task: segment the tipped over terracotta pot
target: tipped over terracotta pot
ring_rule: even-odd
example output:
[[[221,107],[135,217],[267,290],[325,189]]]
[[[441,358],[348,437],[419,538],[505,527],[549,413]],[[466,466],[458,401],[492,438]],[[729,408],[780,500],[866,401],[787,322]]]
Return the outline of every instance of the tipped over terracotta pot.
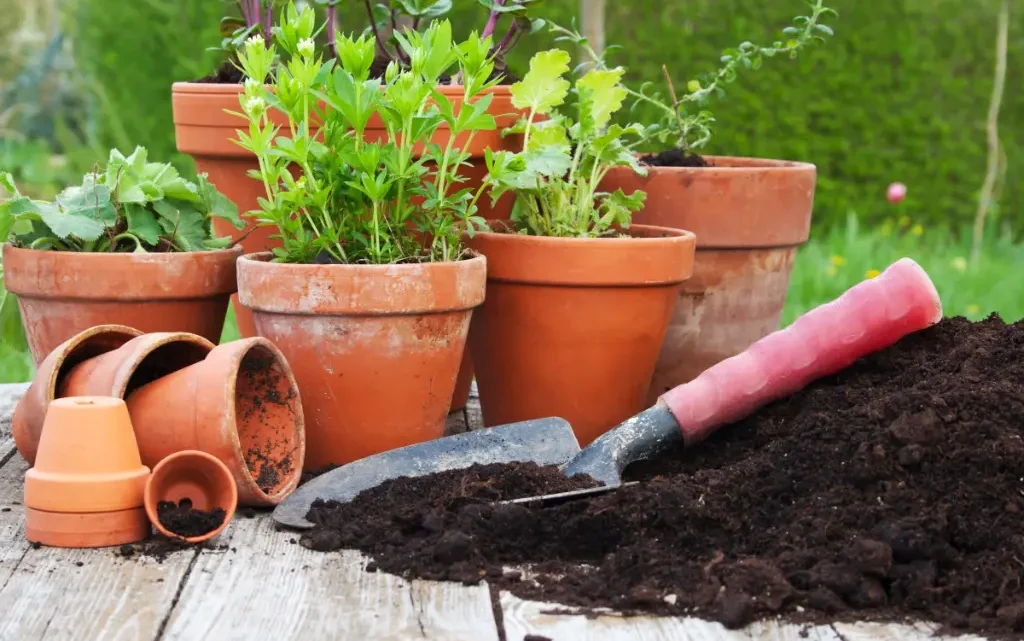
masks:
[[[171,454],[154,467],[144,489],[144,506],[150,522],[164,536],[195,544],[214,538],[225,529],[236,511],[239,496],[230,469],[215,456],[197,450],[185,450]]]
[[[797,248],[808,240],[816,181],[816,168],[813,164],[763,159],[707,156],[710,167],[648,167],[648,177],[637,176],[630,168],[612,168],[601,185],[601,190],[632,192],[639,189],[648,193],[644,208],[633,216],[634,223],[689,230],[696,234],[698,244],[693,276],[681,288],[646,401],[652,405],[662,393],[695,378],[708,367],[739,353],[758,340],[779,328]]]
[[[471,322],[470,339],[485,427],[553,416],[569,420],[581,446],[647,407],[645,398],[679,287],[692,274],[695,238],[691,232],[633,224],[625,237],[589,239],[528,236],[510,233],[476,233],[464,242],[488,259],[487,298]]]
[[[299,483],[306,453],[304,421],[298,386],[286,359],[270,340],[257,337],[224,344],[216,347],[202,360],[141,386],[127,397],[127,404],[134,423],[143,463],[153,466],[178,451],[197,450],[212,455],[225,464],[238,487],[239,501],[247,506],[266,506],[279,504]]]
[[[179,331],[197,334],[213,342],[220,341],[230,295],[236,290],[235,264],[242,251],[240,247],[215,251],[176,253],[89,253],[19,249],[5,243],[3,250],[4,280],[7,289],[17,297],[30,350],[37,364],[59,345],[78,333],[96,325],[115,323],[135,328],[143,332]]]
[[[239,262],[239,294],[242,304],[252,310],[258,333],[275,343],[292,366],[302,394],[307,443],[305,469],[313,469],[351,462],[367,455],[442,437],[472,312],[483,301],[487,266],[481,256],[453,262],[385,265],[316,265],[271,263],[269,254],[246,255]]]

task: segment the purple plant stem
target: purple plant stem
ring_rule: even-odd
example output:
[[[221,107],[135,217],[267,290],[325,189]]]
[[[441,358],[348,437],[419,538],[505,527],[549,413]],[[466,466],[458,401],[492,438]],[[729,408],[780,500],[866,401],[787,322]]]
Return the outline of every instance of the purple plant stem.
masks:
[[[482,34],[480,37],[485,38],[492,35],[496,28],[499,16],[499,12],[492,9],[489,16],[488,21]],[[495,4],[503,7],[505,0],[495,0]]]
[[[373,32],[379,48],[386,55],[387,51],[385,44],[377,27],[370,0],[365,0],[365,4],[370,22],[371,28]]]
[[[335,43],[336,21],[336,5],[330,4],[327,10],[327,19],[328,41],[329,46],[335,57],[337,57],[336,42]]]
[[[249,7],[248,0],[237,0],[236,3],[240,10],[247,27],[251,27],[253,22]]]
[[[500,55],[506,54],[518,41],[519,37],[521,34],[517,23],[514,20],[502,41],[498,45],[495,50]]]
[[[270,43],[271,37],[273,16],[272,13],[273,0],[267,0],[267,5],[263,23],[260,28],[264,31],[264,34],[268,48],[270,47]]]

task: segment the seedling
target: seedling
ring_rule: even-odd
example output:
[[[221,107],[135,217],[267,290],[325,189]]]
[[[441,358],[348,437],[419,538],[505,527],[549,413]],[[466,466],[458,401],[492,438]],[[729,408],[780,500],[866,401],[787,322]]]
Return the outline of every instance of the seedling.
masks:
[[[635,104],[647,104],[653,106],[659,114],[657,121],[647,127],[642,143],[653,142],[665,150],[679,150],[685,153],[692,152],[706,144],[712,135],[711,127],[715,120],[711,112],[703,108],[712,96],[721,98],[725,96],[724,85],[734,82],[742,69],[757,70],[765,59],[785,54],[794,59],[804,48],[833,34],[832,29],[821,21],[828,16],[837,16],[836,12],[824,5],[824,0],[808,0],[811,15],[794,17],[793,25],[784,29],[782,33],[785,39],[776,40],[769,47],[743,41],[737,48],[725,50],[721,57],[722,66],[716,71],[693,78],[686,82],[684,92],[672,82],[672,74],[666,65],[662,66],[667,98],[652,90],[653,82],[646,82],[638,90],[626,89]],[[557,41],[571,42],[585,53],[591,63],[601,69],[607,68],[605,55],[616,47],[609,47],[603,55],[595,52],[585,37],[575,30],[553,25],[551,30],[558,34]]]
[[[183,179],[171,164],[147,162],[147,151],[138,146],[127,158],[117,149],[112,150],[105,170],[86,173],[80,185],[66,187],[52,202],[33,200],[21,194],[9,173],[0,173],[0,238],[22,248],[86,252],[162,252],[211,250],[229,247],[231,238],[213,236],[212,217],[224,218],[240,230],[244,225],[238,217],[237,207],[200,173],[196,183]]]
[[[497,129],[494,117],[487,113],[495,80],[489,80],[494,68],[490,40],[475,33],[465,42],[455,44],[448,20],[434,20],[423,32],[411,31],[395,35],[409,62],[408,68],[392,60],[383,78],[371,78],[377,41],[366,33],[358,38],[336,34],[337,60],[322,61],[312,41],[315,19],[308,5],[300,11],[290,4],[280,31],[269,48],[260,36],[252,36],[238,56],[246,77],[240,103],[249,131],[239,131],[238,145],[258,156],[259,168],[249,175],[261,181],[266,196],[259,199],[260,209],[250,212],[261,225],[276,226],[282,246],[273,251],[277,262],[389,263],[457,260],[464,254],[460,228],[481,226],[471,189],[458,187],[465,179],[458,174],[475,132]],[[436,89],[441,76],[455,72],[463,79],[461,101],[457,104]],[[366,140],[371,119],[382,121],[387,134],[384,140]],[[288,118],[285,127],[276,126],[268,115],[272,108]],[[451,132],[444,146],[429,141],[443,128]],[[291,57],[287,64],[273,65],[278,47]],[[322,138],[310,133],[319,128]],[[272,78],[267,88],[261,80]]]
[[[567,237],[600,237],[615,233],[615,227],[628,228],[633,213],[642,207],[646,194],[639,190],[627,196],[620,190],[610,193],[598,191],[598,186],[612,166],[629,166],[642,175],[646,173],[624,142],[628,137],[642,137],[645,129],[640,125],[609,125],[612,117],[622,106],[628,92],[620,83],[624,69],[594,69],[577,79],[574,86],[568,81],[570,56],[564,50],[554,49],[536,54],[525,77],[510,88],[514,107],[529,111],[514,127],[502,133],[518,133],[524,135],[524,147],[521,153],[487,151],[485,159],[489,174],[477,196],[489,187],[494,201],[509,191],[517,195],[511,216],[518,231],[529,235]],[[571,94],[574,99],[566,106]]]

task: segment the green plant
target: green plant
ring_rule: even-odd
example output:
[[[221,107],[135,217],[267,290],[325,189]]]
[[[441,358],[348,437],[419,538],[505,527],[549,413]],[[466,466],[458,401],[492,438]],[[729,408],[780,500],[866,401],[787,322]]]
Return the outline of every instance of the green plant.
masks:
[[[128,158],[116,149],[112,150],[105,170],[86,173],[80,185],[66,187],[52,202],[31,199],[19,192],[10,173],[0,173],[0,238],[20,247],[65,251],[98,252],[198,251],[228,247],[231,239],[214,237],[212,229],[212,216],[228,219],[240,230],[244,225],[238,217],[237,207],[200,174],[196,183],[183,179],[172,165],[147,161],[147,151],[138,146]]]
[[[824,41],[824,37],[833,35],[832,29],[820,21],[825,17],[837,15],[835,11],[825,6],[823,0],[807,0],[812,15],[795,17],[792,26],[783,29],[784,40],[776,40],[768,47],[745,41],[735,48],[724,51],[721,56],[722,66],[716,71],[693,78],[686,83],[686,92],[677,92],[666,64],[661,67],[668,94],[667,98],[651,91],[652,81],[645,82],[638,90],[627,89],[630,96],[638,103],[646,103],[658,112],[657,122],[647,126],[644,138],[639,143],[653,141],[666,149],[677,149],[687,153],[707,143],[711,137],[711,127],[715,120],[713,114],[704,107],[712,96],[720,98],[726,96],[723,86],[737,80],[739,69],[759,69],[764,59],[783,54],[795,58],[801,50],[816,41]],[[582,50],[597,68],[607,68],[606,55],[614,46],[599,54],[590,46],[587,39],[574,29],[552,25],[551,30],[558,35],[557,41],[570,42]]]
[[[231,0],[227,3],[237,8],[239,15],[229,15],[222,18],[220,22],[220,32],[223,37],[219,47],[213,47],[209,50],[221,53],[230,64],[237,59],[237,53],[244,45],[246,40],[253,35],[260,34],[267,42],[271,41],[274,35],[274,10],[285,5],[282,0]]]
[[[486,113],[491,101],[493,59],[488,56],[490,41],[474,33],[466,42],[455,44],[448,21],[434,21],[423,33],[411,32],[396,35],[410,61],[409,69],[391,62],[383,79],[370,77],[376,43],[371,37],[337,36],[338,64],[317,57],[312,39],[315,17],[309,6],[299,12],[291,4],[274,44],[268,49],[260,36],[252,36],[239,56],[246,78],[240,104],[249,124],[248,132],[239,131],[238,145],[258,156],[259,170],[250,174],[262,182],[266,196],[253,214],[260,225],[275,226],[283,246],[274,250],[276,261],[308,263],[314,261],[384,264],[413,261],[445,261],[457,259],[463,252],[459,224],[480,224],[471,190],[457,187],[464,180],[457,172],[470,155],[455,145],[458,137],[467,148],[476,132],[496,129],[494,117]],[[440,76],[455,70],[463,77],[462,100],[453,102],[436,89]],[[366,140],[371,119],[381,120],[388,134],[385,140]],[[271,122],[267,109],[276,109],[288,117],[286,132]],[[274,66],[278,46],[292,56],[286,64]],[[444,146],[429,141],[441,131],[449,135]],[[312,132],[314,123],[319,124],[322,142]],[[300,170],[299,178],[292,177],[290,166]],[[268,88],[258,79],[271,76]]]
[[[529,111],[516,125],[503,133],[522,133],[525,147],[519,153],[487,151],[485,159],[489,174],[481,189],[490,188],[494,200],[509,191],[517,195],[511,216],[519,232],[539,236],[576,237],[599,237],[614,233],[616,227],[627,228],[633,212],[642,207],[646,194],[639,190],[628,196],[620,190],[610,193],[598,191],[598,185],[612,166],[629,166],[642,175],[646,173],[624,142],[627,136],[644,136],[644,126],[609,124],[613,115],[622,107],[627,91],[620,83],[624,69],[592,69],[575,81],[575,88],[564,77],[569,74],[569,53],[558,49],[535,54],[525,78],[511,87],[513,106]],[[558,110],[569,97],[571,88],[576,100],[564,113]]]

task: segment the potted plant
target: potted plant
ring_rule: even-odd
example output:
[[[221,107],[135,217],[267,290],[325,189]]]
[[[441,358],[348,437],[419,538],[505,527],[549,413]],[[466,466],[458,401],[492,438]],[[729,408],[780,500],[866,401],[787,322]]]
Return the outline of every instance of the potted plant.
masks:
[[[104,169],[86,173],[81,184],[68,187],[51,202],[36,201],[20,194],[10,174],[0,173],[0,239],[7,241],[3,248],[4,279],[7,290],[16,295],[30,349],[37,364],[64,341],[93,326],[108,324],[126,325],[144,332],[181,331],[198,334],[215,343],[220,338],[230,294],[236,290],[235,262],[242,252],[229,238],[214,236],[212,222],[215,217],[241,229],[237,208],[201,173],[194,184],[180,176],[171,164],[147,161],[147,150],[138,146],[129,157],[114,148]]]
[[[710,97],[723,95],[722,86],[734,80],[741,69],[758,69],[763,59],[783,55],[796,56],[801,49],[833,33],[821,20],[834,13],[821,0],[809,0],[810,15],[797,17],[780,40],[764,47],[747,42],[723,53],[721,68],[707,76],[688,80],[684,89],[673,86],[668,68],[664,69],[668,98],[651,93],[648,85],[628,92],[636,102],[646,104],[660,115],[660,120],[649,125],[639,145],[654,149],[640,156],[646,176],[621,167],[610,170],[602,186],[605,190],[642,189],[649,194],[644,208],[635,215],[634,222],[690,230],[697,234],[698,246],[693,278],[684,285],[670,323],[647,400],[652,403],[665,391],[690,380],[711,365],[739,353],[764,336],[778,329],[797,248],[808,240],[816,179],[816,167],[810,163],[765,159],[697,155],[697,151],[709,140],[714,117],[704,107]],[[576,43],[600,69],[606,65],[577,32],[554,26],[561,39]]]
[[[259,36],[269,49],[283,29],[273,23],[277,11],[294,12],[294,7],[279,0],[236,0],[241,18],[227,17],[222,21],[224,63],[215,73],[198,81],[173,83],[172,100],[177,149],[193,157],[198,170],[206,173],[242,211],[256,210],[259,187],[249,176],[258,169],[255,155],[233,143],[237,130],[247,127],[245,120],[236,113],[244,75],[238,63],[238,50],[248,38]],[[421,30],[444,16],[452,6],[451,0],[412,0],[393,2],[387,7],[366,0],[365,5],[369,22],[366,32],[377,42],[371,76],[380,78],[391,61],[406,69],[410,61],[396,38],[403,32],[394,26],[411,21],[410,31]],[[500,80],[506,73],[503,59],[523,34],[535,31],[544,24],[527,16],[528,7],[540,0],[491,0],[482,38],[503,32],[503,38],[493,45],[494,77]],[[503,138],[496,132],[481,132],[466,149],[470,154],[461,171],[478,184],[484,173],[480,163],[483,148],[516,150],[517,138]],[[253,224],[240,233],[221,226],[219,232],[240,240],[247,253],[270,250],[277,245],[269,229]],[[510,110],[507,83],[493,85],[486,90],[494,96],[488,107],[500,127],[510,126],[518,116]],[[334,43],[341,29],[336,17],[339,0],[317,0],[317,4],[326,5],[327,19],[320,29],[326,32],[326,56],[335,57]],[[439,90],[456,103],[461,97],[458,74],[438,78]],[[237,296],[233,300],[240,333],[244,338],[255,335],[251,315],[238,305]],[[364,133],[372,139],[385,134],[378,126],[370,125]],[[302,13],[311,22],[315,21],[315,14],[308,4]],[[280,127],[287,124],[275,111],[271,116]],[[490,215],[490,204],[482,202],[483,214]],[[506,30],[500,31],[503,18],[510,23]],[[445,130],[443,126],[437,133],[439,145]],[[310,122],[311,133],[317,129],[318,122]],[[288,64],[287,56],[274,64]],[[506,208],[511,204],[506,201],[497,205]],[[468,379],[464,386],[468,394]]]
[[[483,185],[495,199],[510,191],[516,196],[510,222],[492,221],[490,231],[466,230],[467,243],[488,260],[487,299],[473,318],[470,334],[485,426],[551,416],[569,420],[582,446],[645,407],[645,397],[677,293],[691,273],[696,242],[692,232],[630,223],[632,214],[644,206],[645,192],[605,191],[599,187],[609,171],[616,166],[641,174],[645,172],[624,141],[644,134],[643,126],[609,124],[628,94],[620,84],[623,68],[590,70],[572,85],[568,80],[570,54],[558,49],[536,54],[524,79],[511,87],[512,103],[527,113],[514,128],[524,136],[523,152],[486,152],[488,175]]]
[[[252,37],[238,56],[246,77],[240,102],[248,124],[238,143],[257,158],[263,194],[253,215],[260,225],[271,228],[277,246],[270,251],[246,255],[239,260],[239,299],[253,314],[257,333],[275,343],[292,366],[301,392],[307,439],[306,469],[342,464],[374,453],[442,436],[472,311],[484,300],[486,259],[465,250],[459,225],[482,225],[459,167],[468,160],[474,134],[492,132],[498,126],[490,113],[493,60],[488,54],[491,42],[474,34],[466,42],[454,44],[448,21],[434,21],[425,31],[398,35],[410,65],[389,64],[383,79],[371,77],[376,42],[371,37],[336,36],[337,64],[318,57],[312,40],[313,24],[292,11],[269,50],[261,39]],[[436,88],[440,77],[454,70],[462,80],[462,95],[457,104]],[[382,121],[388,136],[370,141],[365,132],[376,121]],[[277,47],[291,57],[288,66],[273,66]],[[312,134],[312,122],[320,123],[319,137]]]

